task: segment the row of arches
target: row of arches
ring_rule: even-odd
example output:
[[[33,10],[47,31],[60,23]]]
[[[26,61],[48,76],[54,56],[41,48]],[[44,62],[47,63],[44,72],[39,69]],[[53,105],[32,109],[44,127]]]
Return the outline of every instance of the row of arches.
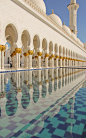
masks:
[[[20,68],[20,62],[22,66],[22,67],[29,68],[36,67],[40,68],[41,67],[54,67],[76,66],[81,66],[85,65],[86,58],[72,50],[57,44],[58,43],[53,44],[53,41],[48,42],[46,38],[43,38],[42,41],[36,33],[33,38],[32,38],[27,30],[24,30],[21,35],[21,37],[19,37],[19,35],[16,28],[13,24],[8,24],[5,29],[5,36],[7,43],[6,42],[6,46],[8,42],[10,46],[10,51],[8,52],[7,48],[5,51],[5,60],[7,60],[9,56],[9,58],[12,62],[13,68],[17,68],[16,69]],[[19,39],[20,38],[21,38],[20,42]],[[2,59],[1,62],[3,62]]]

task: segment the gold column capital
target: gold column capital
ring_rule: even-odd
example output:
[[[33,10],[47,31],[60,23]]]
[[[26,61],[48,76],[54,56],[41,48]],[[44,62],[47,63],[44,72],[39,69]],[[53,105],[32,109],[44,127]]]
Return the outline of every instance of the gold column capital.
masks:
[[[4,45],[1,45],[1,51],[4,51],[6,49]]]
[[[38,59],[38,56],[35,56],[36,59]]]
[[[54,58],[55,56],[56,55],[51,55],[51,58]]]
[[[56,54],[56,58],[59,58],[58,54],[57,56]]]
[[[29,50],[28,53],[28,55],[33,55],[33,51],[31,50]]]
[[[49,55],[47,52],[45,55],[45,58],[50,56]]]
[[[63,57],[61,56],[58,58],[63,59]]]
[[[49,83],[49,80],[45,80],[45,83]]]
[[[38,56],[42,56],[42,52],[38,52],[37,54]]]
[[[20,48],[16,48],[15,51],[17,53],[21,53],[22,51],[22,49]]]
[[[30,55],[27,53],[22,54],[25,56],[26,56]]]

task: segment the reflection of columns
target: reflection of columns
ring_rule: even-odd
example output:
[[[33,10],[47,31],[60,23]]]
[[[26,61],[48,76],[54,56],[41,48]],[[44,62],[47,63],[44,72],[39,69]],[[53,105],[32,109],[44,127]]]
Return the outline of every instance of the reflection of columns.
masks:
[[[0,93],[1,91],[1,72],[0,74]]]
[[[16,97],[18,101],[18,106],[17,110],[22,107],[21,100],[22,96],[22,92],[17,93],[17,96]]]
[[[59,74],[61,78],[62,76],[62,68],[60,68],[60,74]]]
[[[55,75],[58,80],[58,68],[56,68],[56,74]]]
[[[18,89],[18,72],[16,72],[16,86]]]
[[[48,70],[49,69],[45,70],[46,81],[47,79],[48,81]]]
[[[2,92],[4,92],[4,72],[2,75]]]
[[[37,53],[38,57],[38,68],[41,68],[41,60],[42,52],[39,52]]]
[[[39,70],[38,73],[38,81],[41,82],[41,70]]]
[[[49,54],[47,52],[45,55],[45,67],[48,68],[48,60]]]
[[[28,64],[29,62],[28,67],[31,68],[32,68],[32,59],[33,51],[31,50],[28,51],[29,59]]]
[[[29,79],[28,84],[31,85],[32,85],[32,71],[28,71],[29,76],[28,79],[29,77],[28,81]]]
[[[53,80],[54,78],[54,69],[51,69],[51,76]]]
[[[20,89],[20,72],[18,72],[18,74],[19,80],[18,78],[19,82],[19,86],[18,86]]]

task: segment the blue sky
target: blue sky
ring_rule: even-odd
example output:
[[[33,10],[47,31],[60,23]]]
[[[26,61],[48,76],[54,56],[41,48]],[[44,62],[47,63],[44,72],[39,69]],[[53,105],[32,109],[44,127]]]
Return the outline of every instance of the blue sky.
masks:
[[[70,1],[71,0],[44,0],[46,7],[46,14],[48,15],[52,13],[52,9],[53,9],[55,14],[56,14],[61,18],[62,22],[65,22],[65,25],[69,26],[69,10],[67,9],[67,5],[69,5]],[[86,0],[76,0],[79,5],[79,8],[77,12],[77,29],[78,33],[77,36],[84,44],[86,41]]]

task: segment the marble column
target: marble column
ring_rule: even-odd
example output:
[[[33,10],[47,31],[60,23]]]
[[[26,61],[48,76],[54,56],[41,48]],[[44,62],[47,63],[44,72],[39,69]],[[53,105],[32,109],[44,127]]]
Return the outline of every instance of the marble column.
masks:
[[[41,68],[41,60],[42,52],[39,52],[37,53],[38,57],[38,68]]]
[[[1,48],[0,50],[0,71],[1,69]]]
[[[1,91],[1,72],[0,74],[0,93]]]
[[[24,53],[24,67],[27,68],[28,68],[28,53]]]
[[[56,55],[51,55],[51,67],[54,68],[54,56]]]
[[[15,50],[16,54],[16,69],[20,68],[20,57],[21,49],[20,48],[16,48]]]
[[[54,68],[54,58],[52,56],[51,63],[51,67]]]
[[[2,62],[2,66],[1,64],[2,69],[4,69],[4,51],[1,52],[2,57],[2,61],[1,59]]]
[[[29,68],[32,68],[32,59],[33,51],[31,50],[29,50],[28,53],[29,56],[28,65]]]
[[[26,67],[26,57],[24,52],[24,67]]]
[[[48,68],[48,57],[46,57],[45,60],[45,67]]]
[[[56,67],[58,67],[58,58],[56,58]]]
[[[60,56],[60,67],[62,67],[62,58]]]
[[[38,56],[38,68],[41,68],[41,56]]]
[[[16,69],[18,69],[18,53],[16,53]]]
[[[45,55],[45,67],[48,68],[48,60],[49,54],[47,52]]]
[[[20,70],[20,53],[18,53],[18,67]]]

